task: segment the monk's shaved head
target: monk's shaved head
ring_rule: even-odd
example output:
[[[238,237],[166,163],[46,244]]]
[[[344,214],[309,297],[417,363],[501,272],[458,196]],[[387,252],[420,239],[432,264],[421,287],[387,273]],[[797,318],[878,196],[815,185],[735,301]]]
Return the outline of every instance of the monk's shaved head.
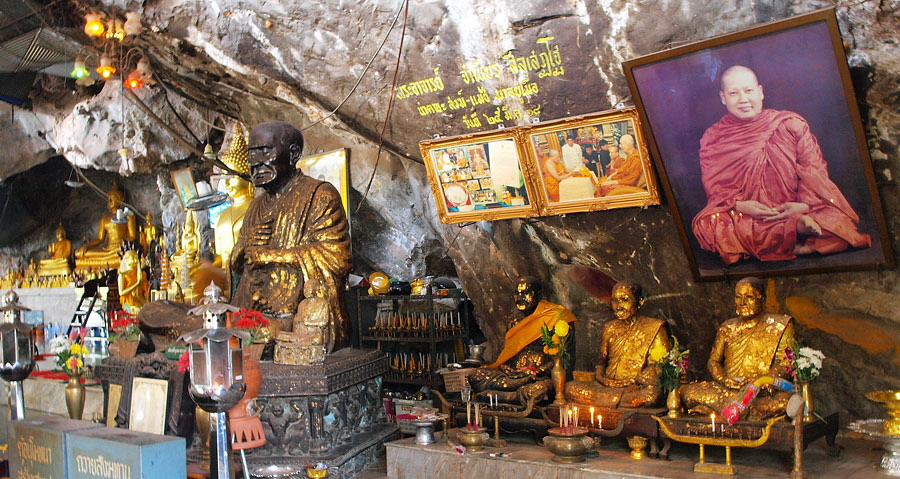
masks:
[[[721,73],[719,85],[720,91],[724,91],[726,87],[726,81],[731,80],[737,77],[748,76],[757,84],[759,84],[758,79],[754,71],[746,66],[739,65],[735,65],[726,69]]]
[[[752,69],[741,65],[735,65],[723,71],[720,78],[720,90],[719,94],[722,104],[726,107],[727,111],[739,119],[748,120],[756,117],[762,110],[762,104],[764,97],[762,84],[760,85],[756,75]]]

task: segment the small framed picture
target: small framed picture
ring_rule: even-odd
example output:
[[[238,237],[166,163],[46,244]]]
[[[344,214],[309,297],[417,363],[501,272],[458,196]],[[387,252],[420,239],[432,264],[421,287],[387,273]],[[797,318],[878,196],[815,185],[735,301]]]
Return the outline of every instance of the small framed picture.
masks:
[[[199,197],[191,170],[188,168],[182,168],[184,169],[172,170],[170,173],[172,181],[182,205],[185,210],[188,210],[187,206],[190,201]]]
[[[519,128],[527,144],[528,165],[537,181],[535,186],[543,215],[570,213],[659,204],[659,196],[646,144],[643,139],[637,114],[634,109],[603,112],[533,125]]]
[[[350,188],[348,170],[349,172],[349,147],[303,157],[298,160],[295,166],[307,176],[331,183],[340,194],[342,203],[349,220],[350,215],[349,208],[349,194]]]
[[[526,156],[515,130],[503,130],[420,142],[420,148],[437,205],[440,221],[445,224],[475,221],[490,221],[503,219],[535,216],[539,212],[534,199],[534,192],[525,167]]]
[[[750,275],[765,276],[892,267],[894,260],[860,115],[834,9],[824,9],[627,61],[622,65],[649,138],[649,142],[696,280],[713,280]]]
[[[167,409],[168,389],[168,380],[135,377],[132,384],[130,413],[129,414],[129,429],[137,431],[162,435],[165,431],[165,421]]]

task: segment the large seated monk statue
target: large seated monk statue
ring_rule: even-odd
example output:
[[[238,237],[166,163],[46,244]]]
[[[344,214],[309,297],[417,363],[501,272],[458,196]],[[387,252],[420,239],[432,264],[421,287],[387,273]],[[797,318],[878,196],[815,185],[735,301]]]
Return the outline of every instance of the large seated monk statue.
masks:
[[[571,381],[566,384],[565,395],[568,400],[576,403],[609,408],[620,407],[642,407],[656,405],[662,396],[658,381],[659,367],[650,360],[650,350],[668,351],[671,346],[665,321],[640,315],[638,309],[645,303],[641,286],[620,281],[613,287],[610,302],[616,319],[605,323],[601,335],[599,356],[594,381]]]
[[[707,415],[713,412],[720,413],[726,405],[739,398],[745,387],[764,376],[789,379],[785,348],[794,343],[794,327],[792,317],[785,315],[764,312],[765,296],[764,282],[755,278],[744,278],[736,284],[734,298],[737,317],[727,320],[719,328],[706,366],[713,380],[691,383],[681,387],[682,405],[691,413]],[[773,392],[763,389],[750,405],[749,414],[751,419],[764,419],[784,412],[790,393],[782,391]]]
[[[529,399],[539,399],[547,394],[552,387],[549,373],[553,363],[553,359],[544,352],[541,331],[543,325],[553,329],[557,321],[573,322],[577,319],[566,307],[542,299],[542,286],[538,278],[527,276],[519,279],[516,287],[515,298],[515,305],[522,317],[513,321],[505,336],[504,346],[494,363],[480,368],[468,376],[468,381],[478,397],[495,396],[500,402],[525,404]]]
[[[339,193],[331,184],[305,175],[294,166],[301,156],[303,148],[303,136],[297,128],[285,122],[269,122],[257,126],[251,131],[249,145],[251,179],[255,187],[263,189],[252,201],[246,213],[240,236],[232,252],[230,263],[232,274],[238,278],[232,301],[233,305],[259,311],[276,320],[280,330],[286,330],[304,297],[304,283],[310,279],[317,279],[321,285],[320,294],[329,303],[329,316],[326,335],[326,350],[330,353],[349,345],[350,326],[344,298],[344,291],[352,260],[350,249],[349,226]]]
[[[56,240],[47,247],[50,254],[50,258],[40,260],[38,264],[38,275],[42,277],[63,275],[68,276],[72,271],[70,264],[70,259],[72,255],[72,246],[71,241],[66,238],[66,231],[60,223],[56,230]]]
[[[124,195],[115,184],[107,193],[109,211],[100,218],[97,238],[76,251],[76,271],[86,271],[89,267],[95,271],[111,268],[116,268],[120,262],[118,254],[123,241],[136,241],[138,232],[137,225],[134,215],[124,209],[120,209],[120,205],[124,199]]]

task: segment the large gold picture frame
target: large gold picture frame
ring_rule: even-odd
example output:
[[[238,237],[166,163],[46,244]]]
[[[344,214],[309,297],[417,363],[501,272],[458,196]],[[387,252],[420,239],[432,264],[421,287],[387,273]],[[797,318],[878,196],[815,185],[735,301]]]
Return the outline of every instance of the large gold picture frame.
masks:
[[[527,166],[533,176],[541,215],[548,215],[605,210],[614,208],[639,207],[659,204],[659,196],[646,144],[643,138],[637,112],[633,109],[616,110],[557,120],[519,128],[519,133],[527,147],[528,159]]]
[[[349,156],[349,148],[342,148],[334,150],[302,157],[294,165],[306,175],[332,184],[340,193],[342,204],[349,220],[350,215],[349,208],[349,193],[350,189],[348,172]]]
[[[498,131],[431,140],[420,142],[420,148],[437,206],[440,221],[444,224],[478,221],[487,221],[534,216],[538,214],[533,183],[525,166],[527,159],[525,150],[515,130],[502,130]]]

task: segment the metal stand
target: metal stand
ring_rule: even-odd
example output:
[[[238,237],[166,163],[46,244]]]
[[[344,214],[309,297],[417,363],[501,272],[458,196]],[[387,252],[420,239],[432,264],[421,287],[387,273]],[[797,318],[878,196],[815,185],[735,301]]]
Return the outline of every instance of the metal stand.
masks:
[[[9,381],[8,402],[11,420],[20,420],[25,419],[24,400],[23,385],[22,381]]]
[[[227,412],[210,413],[210,450],[215,452],[215,460],[210,459],[210,479],[235,479],[231,442],[231,436],[228,425]]]

